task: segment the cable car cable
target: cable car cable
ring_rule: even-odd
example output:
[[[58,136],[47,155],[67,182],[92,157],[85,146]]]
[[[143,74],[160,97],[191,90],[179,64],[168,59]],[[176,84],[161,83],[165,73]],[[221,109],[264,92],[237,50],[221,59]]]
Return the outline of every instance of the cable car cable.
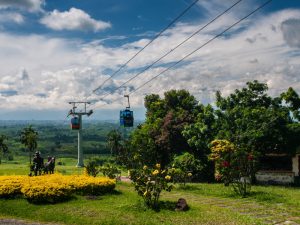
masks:
[[[138,87],[133,91],[128,94],[129,95],[133,94],[134,93],[144,86],[152,81],[161,75],[175,66],[193,54],[210,43],[211,42],[221,36],[229,30],[241,22],[249,17],[256,12],[264,7],[272,1],[273,0],[268,0],[263,4],[250,13],[236,22],[220,33],[212,38],[202,45],[197,48],[181,59],[175,63],[158,74],[149,80]]]
[[[234,23],[230,26],[220,33],[216,35],[212,38],[197,48],[181,59],[158,74],[146,82],[139,86],[134,90],[128,93],[130,94],[127,95],[131,95],[158,77],[178,64],[193,54],[213,41],[218,38],[238,24],[252,15],[256,12],[263,8],[267,5],[273,1],[271,0],[269,0],[264,3],[236,22]],[[110,103],[117,101],[115,100]],[[119,97],[117,100],[120,99]]]
[[[152,39],[143,47],[129,59],[129,60],[119,67],[119,69],[117,70],[108,78],[99,86],[95,89],[92,91],[95,92],[103,87],[104,84],[113,77],[127,65],[137,56],[146,48],[154,41],[163,33],[168,29],[178,20],[192,8],[199,0],[196,0],[191,4],[183,11],[173,20],[163,29]]]
[[[116,88],[115,89],[114,91],[116,91],[123,87],[128,83],[148,70],[154,65],[170,54],[175,50],[181,46],[201,31],[207,27],[218,19],[225,14],[234,7],[242,1],[244,0],[239,0],[236,2],[224,11],[218,15],[213,19],[200,28],[187,38],[181,42],[176,46],[166,53],[149,65],[146,68],[139,72],[128,80],[123,83],[123,84]],[[111,93],[108,93],[101,97],[103,98],[109,95]]]

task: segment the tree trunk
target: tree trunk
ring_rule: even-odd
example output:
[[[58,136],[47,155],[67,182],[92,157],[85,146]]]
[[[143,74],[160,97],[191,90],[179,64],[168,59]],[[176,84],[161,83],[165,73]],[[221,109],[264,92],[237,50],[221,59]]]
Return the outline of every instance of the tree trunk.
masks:
[[[29,156],[30,166],[31,164],[31,151],[29,149]]]

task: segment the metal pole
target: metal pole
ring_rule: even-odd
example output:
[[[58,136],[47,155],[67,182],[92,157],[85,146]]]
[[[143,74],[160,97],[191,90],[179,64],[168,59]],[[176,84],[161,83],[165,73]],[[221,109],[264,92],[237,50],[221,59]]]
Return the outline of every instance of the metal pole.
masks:
[[[82,135],[82,116],[83,115],[79,114],[79,121],[80,127],[78,131],[78,160],[77,167],[84,167],[83,158],[83,153],[81,145]]]
[[[82,115],[85,115],[90,116],[93,112],[93,110],[90,110],[88,113],[86,110],[86,105],[91,103],[89,102],[84,102],[78,101],[80,102],[73,101],[75,102],[70,102],[68,103],[73,105],[73,109],[70,110],[68,115],[78,116],[79,122],[80,128],[79,126],[78,133],[78,162],[76,166],[79,167],[84,167],[83,156],[83,150],[81,145],[82,141]],[[76,112],[76,108],[77,108],[76,104],[84,104],[84,112]]]

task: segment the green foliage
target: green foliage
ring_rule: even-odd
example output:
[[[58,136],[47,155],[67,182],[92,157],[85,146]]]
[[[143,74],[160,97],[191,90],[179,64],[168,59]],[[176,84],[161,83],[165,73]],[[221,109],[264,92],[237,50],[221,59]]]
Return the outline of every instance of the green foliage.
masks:
[[[211,150],[212,152],[209,156],[210,159],[215,162],[216,168],[216,173],[215,175],[217,180],[222,180],[226,186],[231,184],[235,192],[239,194],[244,197],[250,193],[251,183],[251,175],[255,173],[255,154],[246,152],[241,149],[237,148],[234,144],[226,140],[214,140],[211,144]]]
[[[244,149],[247,151],[256,151],[262,154],[271,153],[283,153],[294,154],[296,148],[298,144],[291,140],[292,135],[289,132],[289,125],[294,123],[291,117],[291,112],[289,108],[285,106],[279,98],[272,98],[266,94],[268,89],[266,84],[254,81],[252,82],[247,82],[247,87],[240,90],[236,90],[226,98],[222,97],[220,92],[217,92],[217,101],[216,103],[219,108],[216,112],[216,116],[219,120],[218,124],[219,130],[216,137],[229,140],[239,147]]]
[[[195,98],[186,90],[172,90],[164,93],[164,99],[162,99],[157,95],[153,94],[145,97],[145,106],[147,110],[146,117],[146,122],[137,128],[132,134],[128,144],[129,144],[130,154],[134,161],[133,167],[141,167],[145,165],[151,166],[158,162],[164,167],[168,165],[176,154],[181,154],[183,149],[192,151],[185,138],[182,134],[184,127],[194,121],[198,107]]]
[[[1,163],[2,156],[8,153],[8,147],[6,143],[7,137],[4,135],[0,135],[0,165]]]
[[[23,129],[20,136],[20,140],[23,145],[28,149],[29,155],[29,159],[31,165],[31,156],[34,151],[37,147],[38,132],[32,128],[31,124],[30,126],[27,127]]]
[[[146,206],[150,208],[157,209],[161,192],[165,190],[170,192],[173,186],[173,185],[169,183],[171,179],[170,172],[166,169],[162,170],[160,164],[156,164],[154,168],[149,168],[146,166],[143,167],[143,169],[138,169],[130,170],[130,177],[133,182],[136,192],[137,190],[138,195],[142,197]]]
[[[97,159],[98,158],[92,158],[89,160],[88,161],[85,166],[85,174],[91,176],[95,177],[99,174],[101,165]]]
[[[191,154],[186,152],[184,154],[174,157],[172,164],[172,167],[175,168],[173,172],[173,179],[175,183],[183,183],[185,186],[186,182],[191,181],[193,177],[197,177],[201,172],[204,166],[202,165],[200,160],[196,159],[194,155]]]
[[[120,176],[121,172],[121,170],[119,170],[117,166],[113,164],[106,164],[101,167],[100,166],[100,170],[103,174],[105,176],[111,179],[116,179]]]
[[[111,155],[119,155],[119,152],[122,147],[122,138],[121,133],[117,130],[113,130],[109,132],[107,136],[107,144],[111,151]]]
[[[295,119],[300,120],[300,98],[298,94],[294,89],[290,87],[287,91],[281,94],[281,98],[287,103],[289,108],[292,112]]]

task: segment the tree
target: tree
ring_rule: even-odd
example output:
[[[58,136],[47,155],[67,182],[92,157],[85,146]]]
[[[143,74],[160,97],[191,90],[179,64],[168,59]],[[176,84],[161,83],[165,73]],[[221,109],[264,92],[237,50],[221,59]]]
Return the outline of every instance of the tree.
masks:
[[[132,133],[130,140],[130,148],[136,160],[141,160],[138,164],[151,166],[159,162],[163,168],[171,162],[175,154],[180,154],[184,151],[192,151],[185,138],[182,134],[185,126],[193,122],[196,116],[198,108],[198,104],[194,96],[192,96],[187,90],[172,90],[164,93],[164,98],[160,98],[160,96],[155,94],[149,95],[145,97],[145,106],[147,110],[146,115],[146,121]]]
[[[5,135],[1,135],[0,138],[0,165],[1,163],[1,159],[4,154],[8,153],[8,147],[6,143],[4,142],[8,139],[7,138]]]
[[[281,98],[288,104],[288,107],[292,112],[295,119],[300,120],[300,98],[296,91],[292,88],[291,87],[287,90],[288,91],[281,94]]]
[[[203,168],[199,174],[199,179],[209,180],[213,180],[214,176],[214,167],[213,163],[208,160],[207,156],[210,152],[209,144],[216,136],[218,132],[219,128],[218,121],[216,116],[215,111],[211,105],[203,106],[205,105],[199,105],[199,110],[195,122],[187,125],[183,131],[183,136],[187,139],[187,143],[194,149],[194,153],[201,162]]]
[[[247,82],[247,87],[236,91],[227,97],[222,97],[220,92],[215,93],[217,100],[216,105],[220,108],[216,111],[216,115],[219,121],[218,124],[219,130],[216,138],[226,139],[234,143],[239,148],[243,149],[248,152],[256,151],[262,154],[262,155],[270,152],[275,153],[286,153],[293,154],[296,148],[290,145],[290,133],[289,125],[294,123],[289,108],[283,104],[280,98],[273,98],[267,95],[268,88],[266,84],[260,83],[257,81]]]
[[[20,136],[20,140],[23,145],[28,149],[29,157],[30,165],[31,163],[31,156],[36,148],[37,148],[37,146],[38,132],[33,129],[31,125],[30,126],[23,129]]]
[[[110,149],[111,153],[111,155],[118,155],[120,149],[122,145],[121,143],[122,139],[121,134],[118,130],[113,130],[109,132],[107,136],[107,144]]]

